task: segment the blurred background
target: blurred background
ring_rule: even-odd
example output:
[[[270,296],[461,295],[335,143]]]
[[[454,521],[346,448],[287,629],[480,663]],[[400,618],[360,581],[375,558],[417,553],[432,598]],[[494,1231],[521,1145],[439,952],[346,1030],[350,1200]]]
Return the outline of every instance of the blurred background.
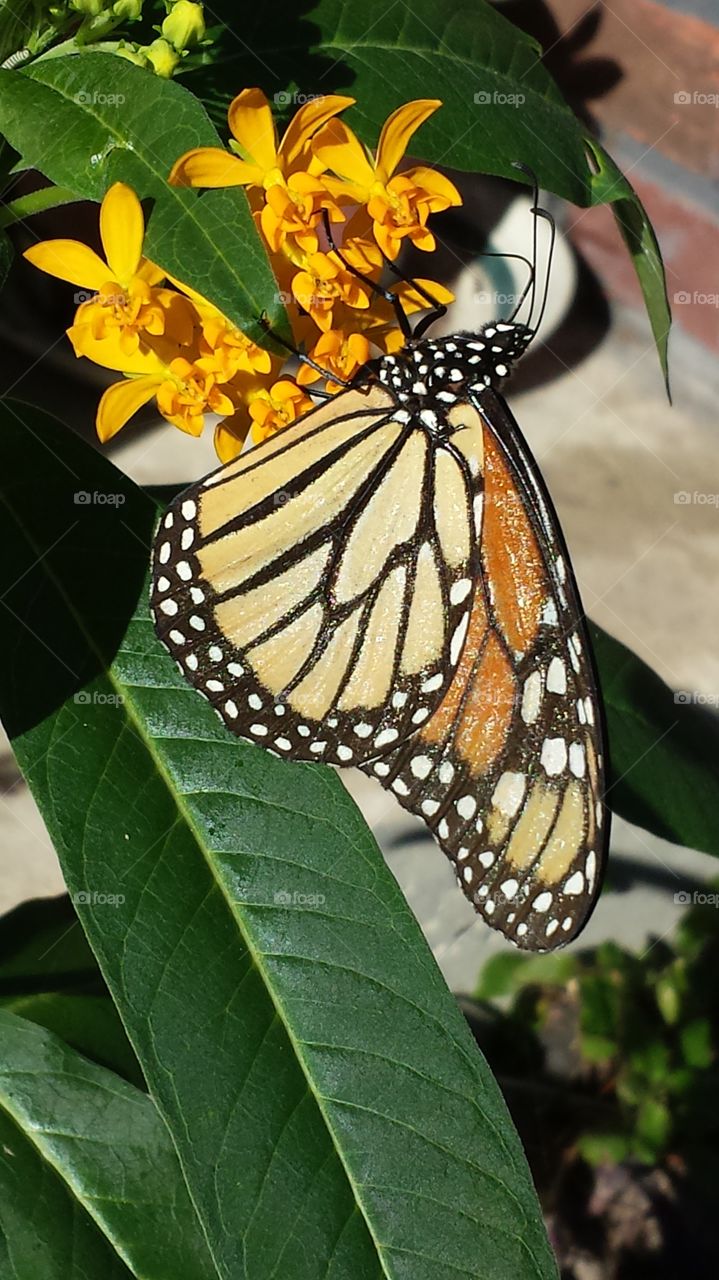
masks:
[[[543,332],[508,390],[508,399],[546,478],[561,520],[588,615],[647,662],[683,698],[715,709],[719,703],[716,586],[719,577],[719,12],[713,0],[615,0],[586,5],[582,0],[507,0],[496,7],[542,43],[545,63],[572,105],[602,140],[644,201],[661,243],[674,319],[669,358],[674,405],[670,407],[634,272],[608,207],[584,211],[548,198],[559,232]],[[714,859],[664,842],[615,818],[607,888],[575,951],[589,959],[557,969],[549,959],[520,981],[509,944],[476,919],[433,841],[374,782],[351,772],[342,775],[372,826],[453,990],[461,995],[480,1042],[499,1073],[527,1147],[566,1276],[572,1280],[719,1275],[711,1214],[692,1219],[682,1181],[688,1166],[658,1118],[639,1121],[641,1089],[653,1089],[650,1066],[626,1104],[644,1134],[613,1151],[582,1148],[567,1081],[579,1081],[582,1098],[613,1088],[631,1056],[609,1013],[592,1015],[611,1047],[593,1059],[582,1037],[588,981],[626,992],[624,1011],[638,1008],[642,986],[663,991],[670,970],[679,998],[700,955],[702,980],[717,989],[719,965],[713,958],[719,915],[710,905],[687,926],[686,903],[717,875]],[[435,221],[440,247],[430,271],[457,292],[444,330],[474,329],[494,315],[507,313],[524,280],[520,264],[480,256],[483,250],[528,254],[533,225],[526,190],[512,183],[453,172],[465,205]],[[6,290],[0,330],[0,391],[46,406],[92,441],[103,372],[76,363],[63,332],[73,311],[72,290],[17,262]],[[4,912],[26,898],[63,892],[62,876],[43,826],[6,746],[0,759],[0,907]],[[190,481],[215,464],[210,432],[199,443],[150,418],[128,427],[111,447],[115,463],[142,484]],[[45,236],[96,237],[97,210],[71,206],[36,219],[31,231],[17,231],[18,248]],[[694,1041],[681,1060],[706,1087],[716,1055]],[[667,1078],[674,1048],[659,1053],[659,1094],[667,1111],[675,1105]],[[662,1046],[681,1020],[659,1002]],[[549,1091],[528,1107],[522,1072]],[[562,1141],[548,1154],[546,1131],[562,1113]],[[715,1034],[713,995],[698,1014]],[[531,1024],[538,1057],[526,1056],[526,1030]],[[699,1080],[683,1079],[684,1098]]]

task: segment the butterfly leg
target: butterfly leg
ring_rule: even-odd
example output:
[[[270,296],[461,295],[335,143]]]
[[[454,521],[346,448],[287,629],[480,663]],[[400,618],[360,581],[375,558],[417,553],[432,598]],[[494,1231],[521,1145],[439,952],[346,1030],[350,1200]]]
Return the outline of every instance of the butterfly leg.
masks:
[[[394,309],[398,324],[406,341],[413,339],[413,334],[408,317],[402,306],[401,299],[390,290],[383,287],[349,263],[337,246],[332,233],[328,210],[323,210],[323,224],[330,250],[336,254],[342,264],[352,275],[363,283],[377,296],[381,297],[391,305]]]
[[[343,379],[340,375],[325,369],[294,345],[283,338],[272,329],[264,312],[259,318],[259,322],[263,329],[280,345],[296,357],[300,362],[312,368],[324,378],[346,388],[353,385],[351,380]],[[332,393],[312,389],[310,394],[329,399],[333,398]]]

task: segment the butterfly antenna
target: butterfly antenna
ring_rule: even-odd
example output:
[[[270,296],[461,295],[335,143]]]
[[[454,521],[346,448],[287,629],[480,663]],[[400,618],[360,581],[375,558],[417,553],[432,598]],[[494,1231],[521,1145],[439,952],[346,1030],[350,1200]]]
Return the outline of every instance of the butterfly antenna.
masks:
[[[533,327],[533,334],[536,335],[541,325],[545,312],[548,299],[551,274],[551,268],[556,239],[556,225],[554,217],[545,209],[537,208],[536,216],[545,218],[550,223],[550,240],[547,261],[547,267],[543,295],[538,319]]]
[[[528,178],[532,188],[532,202],[531,211],[534,218],[532,251],[533,265],[533,277],[531,298],[527,323],[533,334],[537,335],[544,316],[548,299],[551,274],[551,269],[556,237],[556,223],[550,212],[539,205],[539,188],[535,173],[522,162],[516,161],[512,165]],[[541,217],[548,221],[551,229],[550,240],[544,286],[538,319],[532,323],[536,299],[536,280],[538,272],[538,220]],[[525,290],[519,305],[527,295]],[[516,308],[512,318],[516,315],[518,308]]]

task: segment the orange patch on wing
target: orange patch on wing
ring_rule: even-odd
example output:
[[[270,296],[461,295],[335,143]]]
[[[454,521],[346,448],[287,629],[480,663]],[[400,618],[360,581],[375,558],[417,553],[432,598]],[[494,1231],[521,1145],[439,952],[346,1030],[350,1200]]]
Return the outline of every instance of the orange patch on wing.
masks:
[[[437,743],[444,740],[458,716],[461,701],[468,682],[472,678],[473,668],[488,627],[488,619],[481,591],[477,589],[475,597],[462,656],[446,694],[436,712],[417,736],[431,743]]]
[[[471,773],[480,774],[489,769],[504,747],[512,724],[516,687],[512,666],[494,631],[490,636],[478,668],[472,681],[455,740],[455,751],[466,763]]]
[[[524,653],[531,647],[537,632],[542,605],[549,592],[546,574],[540,553],[522,498],[500,453],[493,435],[486,430],[484,449],[485,504],[481,546],[486,578],[491,587],[491,598],[497,621],[510,648],[515,652]]]

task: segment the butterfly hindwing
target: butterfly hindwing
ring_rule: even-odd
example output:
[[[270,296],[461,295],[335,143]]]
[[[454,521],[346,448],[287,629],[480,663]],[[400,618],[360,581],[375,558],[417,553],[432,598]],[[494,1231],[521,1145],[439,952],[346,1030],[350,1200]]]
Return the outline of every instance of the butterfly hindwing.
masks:
[[[468,460],[460,450],[434,450],[425,431],[412,428],[387,391],[377,386],[344,393],[177,497],[163,518],[155,549],[152,604],[158,632],[191,683],[210,700],[232,732],[292,758],[351,764],[390,749],[430,718],[448,686],[467,625],[478,561]]]
[[[433,718],[412,738],[381,759],[362,767],[395,793],[401,804],[422,817],[455,867],[461,887],[480,914],[519,945],[529,949],[548,949],[576,937],[591,909],[605,859],[607,827],[604,811],[602,719],[581,607],[555,517],[528,450],[503,400],[488,391],[466,413],[482,436],[484,497],[480,543],[481,565],[465,647],[451,685]]]

